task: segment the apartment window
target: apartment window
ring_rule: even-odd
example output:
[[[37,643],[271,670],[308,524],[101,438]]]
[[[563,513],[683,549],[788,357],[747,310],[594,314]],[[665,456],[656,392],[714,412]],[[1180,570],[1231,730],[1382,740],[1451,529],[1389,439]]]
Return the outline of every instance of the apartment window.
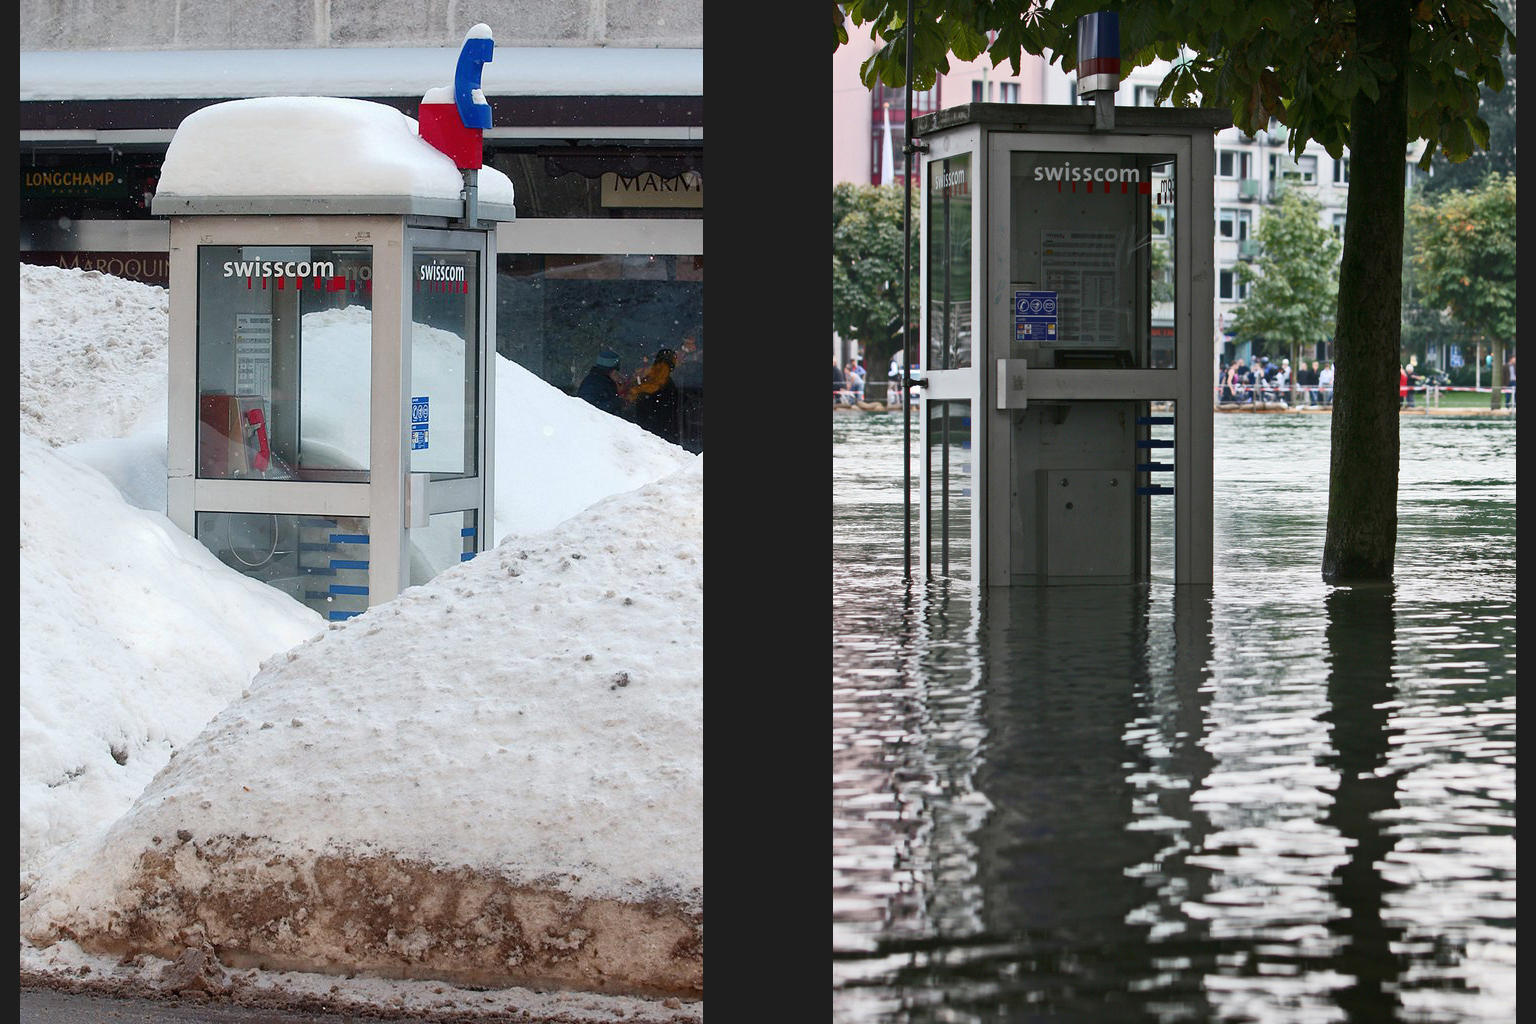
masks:
[[[1231,301],[1243,301],[1248,297],[1248,287],[1246,283],[1240,280],[1233,269],[1224,269],[1219,272],[1219,298]]]
[[[999,91],[998,98],[999,102],[1010,103],[1015,103],[1019,102],[1020,92],[1020,87],[1018,83],[1014,82],[1002,82],[998,84]]]
[[[1317,183],[1317,156],[1304,156],[1298,161],[1286,155],[1272,154],[1268,157],[1271,181],[1284,181],[1290,183],[1312,185]]]
[[[1217,225],[1219,237],[1223,239],[1241,241],[1249,239],[1252,223],[1252,216],[1250,210],[1222,209],[1218,211]]]
[[[1134,87],[1134,106],[1156,106],[1157,86],[1138,85]]]
[[[1336,184],[1347,184],[1349,180],[1349,157],[1343,157],[1333,162],[1333,182]]]
[[[980,80],[974,80],[971,84],[971,98],[972,102],[982,102],[985,100],[984,91],[984,83]]]
[[[1344,235],[1346,216],[1344,213],[1334,213],[1332,216],[1332,228],[1336,237],[1342,242]]]
[[[1252,154],[1246,151],[1234,150],[1223,150],[1218,153],[1218,176],[1227,179],[1247,179],[1252,177]]]

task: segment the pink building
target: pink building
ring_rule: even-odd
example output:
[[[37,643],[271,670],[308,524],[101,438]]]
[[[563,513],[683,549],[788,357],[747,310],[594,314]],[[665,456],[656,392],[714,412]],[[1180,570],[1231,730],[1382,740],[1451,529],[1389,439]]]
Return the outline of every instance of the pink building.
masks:
[[[873,91],[862,84],[858,68],[878,47],[868,27],[848,26],[850,41],[833,54],[833,181],[878,184],[883,180],[885,114],[889,113],[893,167],[889,180],[899,184],[904,167],[905,115],[905,90],[877,86]],[[913,96],[913,117],[969,102],[1045,102],[1045,84],[1049,66],[1042,58],[1024,55],[1018,76],[1013,76],[1008,62],[994,69],[985,55],[977,60],[963,63],[951,57],[951,72],[941,76],[934,88]]]

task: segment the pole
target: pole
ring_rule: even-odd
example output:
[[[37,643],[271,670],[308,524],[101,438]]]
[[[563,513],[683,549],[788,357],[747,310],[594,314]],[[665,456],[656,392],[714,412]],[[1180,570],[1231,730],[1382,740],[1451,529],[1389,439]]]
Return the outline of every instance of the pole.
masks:
[[[912,352],[910,333],[910,289],[911,188],[913,148],[911,134],[912,108],[912,20],[913,0],[907,0],[906,17],[903,28],[905,39],[905,86],[903,243],[903,333],[902,400],[904,419],[904,473],[904,574],[906,581],[911,579],[911,380]]]

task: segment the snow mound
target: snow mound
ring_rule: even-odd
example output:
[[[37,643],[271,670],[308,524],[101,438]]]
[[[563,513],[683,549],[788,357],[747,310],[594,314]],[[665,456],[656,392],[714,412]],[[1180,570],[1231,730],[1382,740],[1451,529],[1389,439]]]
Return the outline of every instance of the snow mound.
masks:
[[[291,647],[324,628],[321,618],[276,590],[232,572],[161,515],[130,507],[106,477],[25,433],[19,442],[20,624],[20,883],[23,894],[78,840],[97,837],[132,801],[178,747],[195,736],[213,715],[239,694],[264,658]]]
[[[165,420],[167,384],[168,291],[95,272],[20,264],[20,431],[56,447],[84,440],[123,437]]]
[[[309,96],[278,96],[235,100],[205,106],[184,118],[168,146],[156,192],[156,200],[232,196],[411,196],[457,200],[464,181],[453,160],[421,138],[416,120],[387,105],[359,99]],[[480,202],[513,205],[514,187],[505,174],[489,166],[480,169],[478,181]]]
[[[68,937],[88,949],[177,955],[196,933],[231,961],[288,969],[349,969],[492,984],[551,983],[616,991],[699,994],[702,987],[702,458],[690,456],[688,466],[638,490],[605,499],[548,532],[523,533],[276,659],[171,762],[88,856],[24,904],[23,932],[42,945]]]

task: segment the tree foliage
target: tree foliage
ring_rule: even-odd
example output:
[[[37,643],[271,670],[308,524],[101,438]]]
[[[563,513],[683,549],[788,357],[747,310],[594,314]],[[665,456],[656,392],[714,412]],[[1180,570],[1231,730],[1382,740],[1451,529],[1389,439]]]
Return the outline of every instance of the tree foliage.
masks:
[[[1233,312],[1229,328],[1242,340],[1261,338],[1286,350],[1333,337],[1337,309],[1338,267],[1341,245],[1331,229],[1320,222],[1321,204],[1293,188],[1283,191],[1279,202],[1267,209],[1255,235],[1261,249],[1255,262],[1238,264],[1238,278],[1250,284],[1247,300]]]
[[[1505,81],[1503,90],[1495,91],[1487,85],[1482,86],[1479,111],[1489,125],[1489,141],[1486,149],[1475,152],[1465,161],[1451,163],[1442,152],[1434,156],[1431,168],[1432,174],[1421,187],[1426,194],[1433,195],[1449,191],[1475,188],[1492,173],[1511,175],[1516,174],[1516,70],[1514,53],[1506,52],[1499,58]],[[1512,29],[1515,24],[1515,9],[1513,0],[1497,0],[1497,7],[1501,17]]]
[[[1516,334],[1516,179],[1494,174],[1477,190],[1448,193],[1436,198],[1422,198],[1408,208],[1415,243],[1410,260],[1426,306],[1445,310],[1475,337],[1491,344],[1496,351],[1496,369],[1502,368],[1504,345],[1513,341]]]
[[[903,295],[902,279],[903,187],[839,183],[833,191],[833,330],[843,337],[855,339],[863,346],[868,366],[881,366],[898,347]],[[915,278],[918,265],[917,194],[913,193],[911,265],[914,277],[913,307],[917,301]]]
[[[1118,11],[1123,68],[1135,68],[1162,59],[1172,64],[1159,90],[1159,102],[1229,108],[1237,128],[1254,135],[1273,119],[1290,129],[1290,147],[1298,157],[1315,140],[1337,159],[1347,144],[1351,102],[1361,93],[1375,100],[1384,84],[1401,78],[1407,97],[1408,139],[1428,139],[1420,165],[1427,168],[1437,150],[1457,162],[1489,146],[1489,125],[1479,112],[1482,86],[1499,93],[1505,85],[1504,51],[1515,53],[1516,38],[1492,0],[1406,0],[1400,6],[1411,20],[1406,68],[1401,68],[1357,31],[1358,3],[1329,0],[1152,3],[1118,0],[913,0],[912,48],[914,88],[924,90],[950,68],[949,56],[968,62],[986,53],[995,67],[1007,60],[1017,75],[1022,54],[1046,55],[1064,71],[1076,70],[1076,19],[1100,10]],[[906,0],[855,0],[843,6],[852,23],[870,25],[881,45],[860,69],[866,85],[904,86],[906,53],[904,29]],[[834,47],[848,41],[843,21],[835,18]]]

